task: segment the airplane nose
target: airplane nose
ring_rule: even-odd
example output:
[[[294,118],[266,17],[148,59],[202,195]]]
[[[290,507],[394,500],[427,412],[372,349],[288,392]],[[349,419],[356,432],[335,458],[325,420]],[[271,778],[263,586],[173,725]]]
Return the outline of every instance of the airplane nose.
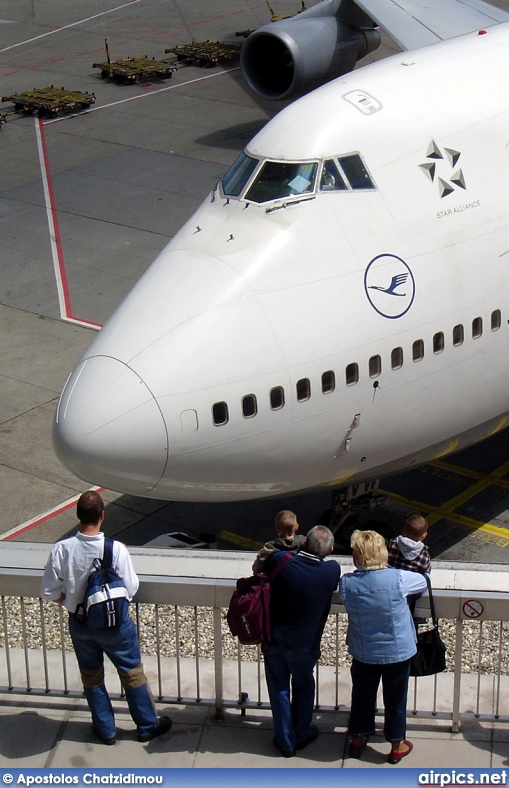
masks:
[[[81,361],[69,378],[58,403],[53,430],[53,440],[56,453],[63,464],[84,481],[114,490],[140,495],[147,493],[156,485],[164,472],[168,456],[168,437],[165,423],[158,405],[150,390],[139,376],[127,365],[110,356],[93,356]]]

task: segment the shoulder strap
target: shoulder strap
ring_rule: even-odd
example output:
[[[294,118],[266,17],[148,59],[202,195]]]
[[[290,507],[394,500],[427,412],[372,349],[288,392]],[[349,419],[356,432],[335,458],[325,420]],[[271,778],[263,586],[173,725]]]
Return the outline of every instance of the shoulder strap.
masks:
[[[430,580],[428,574],[424,573],[424,577],[426,581],[428,588],[428,592],[430,604],[430,608],[433,624],[435,627],[438,626],[438,620],[436,615],[433,596],[432,592],[432,588]]]
[[[284,555],[278,562],[276,566],[268,576],[270,581],[272,581],[282,569],[291,559],[293,556],[292,552],[287,551]]]
[[[113,546],[114,540],[109,537],[104,537],[104,549],[102,562],[104,569],[111,569],[113,565]]]

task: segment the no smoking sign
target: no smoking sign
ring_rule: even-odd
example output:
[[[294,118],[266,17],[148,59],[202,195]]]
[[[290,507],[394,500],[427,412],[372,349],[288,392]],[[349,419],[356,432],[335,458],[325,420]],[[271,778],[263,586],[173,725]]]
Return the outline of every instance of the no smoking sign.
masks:
[[[484,605],[478,600],[472,599],[464,602],[462,608],[463,614],[465,618],[472,619],[480,619],[484,612]]]

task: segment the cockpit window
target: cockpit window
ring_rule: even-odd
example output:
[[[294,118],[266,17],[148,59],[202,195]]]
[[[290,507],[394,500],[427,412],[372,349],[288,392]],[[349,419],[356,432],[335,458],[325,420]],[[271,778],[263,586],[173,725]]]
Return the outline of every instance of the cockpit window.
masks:
[[[222,183],[222,188],[225,195],[232,196],[239,196],[243,189],[259,162],[257,159],[241,154],[228,171],[223,178]]]
[[[228,197],[238,197],[258,204],[298,197],[302,195],[313,196],[318,189],[320,192],[337,191],[375,190],[375,186],[359,153],[345,155],[323,160],[322,162],[310,161],[293,162],[262,160],[242,153],[222,179],[222,193]]]
[[[336,165],[333,159],[324,161],[320,181],[320,190],[324,191],[347,190],[347,186]]]
[[[375,187],[362,161],[361,157],[357,154],[339,157],[339,163],[351,186],[354,190],[367,189],[374,189]]]
[[[261,203],[313,192],[315,179],[318,166],[316,162],[307,162],[295,163],[266,161],[246,194],[245,199],[257,203]]]

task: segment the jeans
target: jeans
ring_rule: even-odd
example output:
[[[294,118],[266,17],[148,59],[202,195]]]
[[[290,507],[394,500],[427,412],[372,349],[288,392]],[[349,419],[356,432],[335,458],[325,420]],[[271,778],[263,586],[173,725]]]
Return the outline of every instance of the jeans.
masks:
[[[288,750],[294,750],[296,745],[302,743],[309,737],[312,718],[315,691],[314,668],[319,656],[319,651],[304,650],[300,651],[292,651],[267,644],[263,648],[266,679],[271,705],[276,738],[281,748]]]
[[[91,712],[94,729],[102,738],[109,739],[115,736],[116,730],[113,709],[104,681],[104,653],[107,655],[117,670],[121,682],[124,689],[130,712],[139,734],[151,733],[157,725],[157,715],[150,691],[141,662],[141,655],[136,628],[131,618],[116,628],[92,630],[84,623],[77,622],[71,613],[69,619],[69,629],[82,679],[86,698]]]
[[[352,738],[365,738],[375,733],[375,715],[377,707],[377,692],[381,678],[382,684],[384,707],[384,736],[388,742],[395,743],[404,741],[406,736],[406,712],[408,685],[411,659],[402,662],[385,664],[369,664],[353,659],[351,667],[352,689],[351,712],[348,731]]]

